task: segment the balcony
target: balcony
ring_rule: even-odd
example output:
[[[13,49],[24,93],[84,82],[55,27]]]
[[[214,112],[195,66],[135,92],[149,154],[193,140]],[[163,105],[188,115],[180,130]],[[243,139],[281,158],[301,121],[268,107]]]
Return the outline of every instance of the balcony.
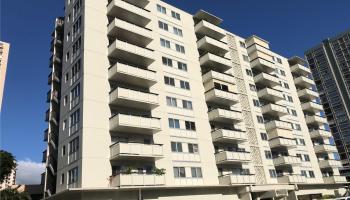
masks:
[[[280,85],[279,80],[278,78],[269,74],[263,73],[261,73],[259,74],[255,76],[254,75],[254,80],[256,84],[258,84],[262,86],[270,87],[274,87]]]
[[[226,123],[230,123],[242,121],[242,113],[237,111],[223,109],[217,108],[218,109],[214,109],[208,112],[209,120],[210,121],[215,122]]]
[[[148,88],[157,83],[156,72],[149,70],[135,67],[121,63],[116,63],[115,65],[110,68],[109,69],[109,79],[115,81],[123,83],[137,86],[142,87],[148,87]]]
[[[337,150],[336,146],[328,144],[314,144],[314,149],[315,153],[328,153],[337,152]]]
[[[42,163],[46,163],[47,159],[47,150],[44,150],[42,156]]]
[[[228,51],[228,45],[225,43],[221,41],[211,38],[207,36],[204,36],[204,37],[197,41],[197,47],[198,49],[206,52],[210,52],[214,54],[221,55],[225,55]]]
[[[300,77],[294,78],[294,82],[297,87],[302,88],[309,88],[313,86],[314,85],[314,81],[308,78],[303,76],[298,76]]]
[[[116,18],[108,25],[108,35],[119,38],[124,41],[130,41],[136,44],[137,45],[145,47],[153,40],[152,37],[152,30],[133,24]]]
[[[209,102],[221,105],[226,105],[230,106],[235,104],[239,102],[239,99],[238,94],[227,91],[216,89],[212,88],[214,89],[208,90],[210,91],[205,92],[205,96],[206,102]]]
[[[314,102],[305,102],[307,103],[303,103],[301,104],[302,110],[307,112],[316,114],[317,113],[321,112],[323,109],[322,105],[318,104]]]
[[[155,61],[154,57],[153,50],[146,48],[145,48],[119,40],[115,40],[108,48],[108,56],[112,58],[121,59],[119,60],[127,61],[136,65],[147,66],[148,66]]]
[[[204,35],[208,36],[217,40],[220,40],[226,36],[226,31],[219,27],[204,20],[201,21],[195,25],[195,33],[197,34]]]
[[[46,113],[46,122],[51,122],[55,124],[57,127],[58,123],[58,115],[55,111],[51,111],[47,110]]]
[[[224,72],[230,69],[231,69],[231,62],[229,59],[215,55],[210,53],[207,53],[200,57],[200,64],[201,66],[209,68],[219,72]]]
[[[119,87],[115,89],[110,93],[110,105],[123,106],[129,107],[146,110],[150,110],[160,105],[159,104],[158,94],[148,93],[134,90],[120,87]]]
[[[299,90],[298,92],[298,96],[301,100],[302,99],[306,100],[311,101],[315,99],[319,98],[319,94],[316,92],[312,90],[305,88],[306,89]]]
[[[53,73],[51,72],[48,76],[48,83],[49,85],[53,83],[51,82],[54,82],[59,83],[60,81],[59,75],[57,73]]]
[[[343,183],[347,183],[346,177],[344,176],[330,176],[328,177],[323,177],[323,179],[324,183],[329,184]]]
[[[320,129],[318,130],[312,130],[310,133],[310,137],[313,138],[331,138],[332,136],[331,132],[329,131],[324,130]]]
[[[203,75],[202,76],[203,83],[205,83],[211,80],[216,79],[214,80],[218,80],[231,84],[235,84],[235,77],[229,74],[222,73],[211,70],[212,71],[210,71]]]
[[[250,162],[251,161],[250,154],[249,152],[236,152],[226,151],[222,151],[215,154],[216,163],[219,164],[233,164]]]
[[[145,186],[158,186],[165,185],[165,176],[158,175],[152,174],[119,174],[111,178],[111,186],[114,187],[126,187]]]
[[[267,131],[275,129],[281,129],[292,130],[291,123],[282,121],[274,120],[270,121],[265,123],[265,127]]]
[[[54,66],[52,65],[55,64],[61,64],[62,63],[60,58],[56,55],[52,55],[49,60],[50,60],[50,67]]]
[[[140,26],[145,27],[151,20],[151,12],[145,9],[134,5],[130,3],[125,0],[124,1],[118,0],[111,0],[107,7],[107,15],[110,16],[118,18]]]
[[[298,175],[285,175],[281,176],[277,178],[278,182],[278,183],[291,184],[297,184],[304,183],[306,182],[306,178],[304,176]]]
[[[113,160],[134,160],[132,159],[141,160],[155,160],[160,158],[163,157],[163,146],[158,144],[151,144],[131,143],[116,143],[110,146],[110,159]]]
[[[52,101],[58,104],[59,102],[59,92],[55,90],[51,91],[51,89],[47,94],[47,103],[51,102]]]
[[[271,104],[272,103],[262,106],[261,110],[263,115],[276,116],[280,117],[284,116],[288,114],[287,108],[286,107],[275,104]]]
[[[237,130],[219,129],[212,131],[211,136],[212,134],[212,140],[215,142],[243,142],[247,140],[247,135],[245,132]]]
[[[267,131],[268,135],[270,139],[277,138],[284,138],[291,139],[293,138],[293,134],[291,125],[290,123],[276,120],[273,120],[265,123],[265,128]]]
[[[281,157],[274,158],[273,161],[274,164],[277,168],[277,166],[294,165],[301,165],[301,161],[299,157],[289,156],[279,156]]]
[[[159,118],[146,117],[124,114],[119,113],[110,118],[110,131],[117,131],[134,133],[147,134],[153,134],[160,131],[161,127]]]
[[[270,148],[287,148],[289,149],[296,148],[296,141],[293,139],[288,138],[284,138],[278,137],[280,138],[274,138],[270,140],[269,141]]]
[[[311,115],[313,116],[305,116],[305,118],[307,125],[320,126],[321,126],[326,123],[327,123],[327,119],[323,117],[315,115]]]
[[[141,8],[145,8],[149,3],[149,0],[123,0],[125,1],[136,6]]]
[[[269,73],[275,71],[275,64],[272,62],[259,57],[255,58],[255,59],[250,61],[251,67],[253,69],[255,69],[262,72]]]
[[[291,65],[290,69],[292,73],[307,77],[311,72],[311,70],[309,68],[299,64],[296,64],[292,66]]]
[[[51,48],[50,49],[52,53],[54,49],[56,47],[61,47],[62,45],[62,40],[61,40],[57,38],[53,38],[51,42]]]
[[[341,162],[337,160],[333,160],[329,159],[330,160],[319,160],[319,167],[322,168],[341,168],[342,166]]]
[[[48,130],[47,128],[44,132],[44,141],[47,142],[48,140]]]
[[[235,185],[237,184],[242,185],[246,184],[248,185],[257,183],[256,182],[256,180],[255,175],[243,175],[227,174],[229,175],[220,176],[219,179],[219,184],[222,185]]]
[[[263,99],[263,100],[276,102],[284,99],[283,94],[282,92],[277,90],[266,87],[266,88],[259,90],[257,93],[259,99]]]

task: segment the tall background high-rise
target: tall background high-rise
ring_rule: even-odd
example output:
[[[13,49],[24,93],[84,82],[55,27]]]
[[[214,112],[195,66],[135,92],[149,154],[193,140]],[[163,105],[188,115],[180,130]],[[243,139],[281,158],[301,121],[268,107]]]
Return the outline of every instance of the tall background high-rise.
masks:
[[[4,88],[6,76],[6,72],[7,68],[9,54],[10,44],[5,42],[0,41],[0,111],[1,113],[2,101],[4,92]]]
[[[45,196],[55,199],[138,199],[233,199],[284,198],[294,199],[338,193],[346,182],[345,178],[339,175],[340,161],[336,160],[336,151],[330,132],[324,127],[327,121],[320,113],[324,110],[317,102],[318,94],[312,87],[314,83],[303,59],[296,57],[288,59],[270,50],[269,42],[256,36],[243,38],[219,27],[223,21],[219,18],[202,10],[193,15],[161,1],[155,0],[67,0],[65,6],[65,17],[57,19],[52,41],[50,64],[53,72],[49,75],[48,110],[45,117],[50,127],[44,132],[47,146],[42,158],[46,165],[46,172],[42,175],[45,186]]]
[[[335,37],[324,40],[322,43],[307,51],[305,54],[313,75],[317,88],[320,94],[322,104],[332,133],[339,153],[340,158],[344,167],[342,171],[348,178],[350,181],[350,30]]]

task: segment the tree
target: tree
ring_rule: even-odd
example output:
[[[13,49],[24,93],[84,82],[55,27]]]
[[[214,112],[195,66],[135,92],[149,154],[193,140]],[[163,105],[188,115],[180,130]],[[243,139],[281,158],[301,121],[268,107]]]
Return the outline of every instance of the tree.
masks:
[[[13,170],[15,170],[16,166],[16,161],[13,155],[10,153],[6,151],[2,150],[0,150],[0,183],[1,183],[10,176]]]
[[[3,200],[31,200],[31,197],[26,192],[22,192],[20,193],[17,189],[13,188],[8,188],[1,191],[0,192],[0,199]]]

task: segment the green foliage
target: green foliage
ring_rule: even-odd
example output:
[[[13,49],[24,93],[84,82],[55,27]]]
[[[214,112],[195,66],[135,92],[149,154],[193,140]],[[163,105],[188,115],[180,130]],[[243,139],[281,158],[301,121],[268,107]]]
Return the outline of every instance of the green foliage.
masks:
[[[3,200],[31,200],[30,195],[29,197],[28,193],[24,192],[21,193],[19,192],[15,189],[7,188],[9,189],[7,189],[0,191],[0,199]]]
[[[2,150],[0,150],[0,182],[3,182],[11,173],[16,167],[16,161],[13,155],[10,153],[6,151]]]
[[[158,169],[160,168],[155,168],[154,170],[154,174],[158,175],[156,176],[160,176],[164,175],[166,170],[164,168]]]

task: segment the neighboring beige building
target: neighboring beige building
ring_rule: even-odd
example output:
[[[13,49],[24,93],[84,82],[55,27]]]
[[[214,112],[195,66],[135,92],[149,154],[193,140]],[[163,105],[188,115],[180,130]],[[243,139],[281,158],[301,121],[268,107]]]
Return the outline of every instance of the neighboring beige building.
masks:
[[[346,183],[345,177],[339,176],[340,161],[333,160],[337,150],[331,145],[329,132],[323,128],[325,118],[318,116],[323,109],[313,101],[319,94],[310,89],[314,83],[306,76],[310,73],[303,60],[296,57],[288,59],[271,51],[268,42],[256,36],[242,38],[219,27],[222,19],[200,10],[194,16],[159,0],[111,0],[107,2],[98,0],[67,0],[65,6],[65,18],[57,18],[52,43],[50,65],[52,72],[49,76],[50,90],[48,94],[49,109],[45,115],[50,127],[45,132],[47,147],[42,157],[47,167],[43,177],[45,196],[51,199],[155,199],[165,200],[174,199],[188,200],[201,199],[205,200],[252,199],[308,199],[327,194],[339,194]]]
[[[1,113],[2,102],[4,91],[4,87],[5,83],[7,66],[9,53],[10,44],[0,41],[0,111]]]
[[[2,190],[8,188],[12,188],[12,186],[13,186],[17,183],[15,182],[16,178],[16,171],[15,169],[13,170],[12,171],[8,178],[6,179],[1,183],[0,184],[0,190]]]

